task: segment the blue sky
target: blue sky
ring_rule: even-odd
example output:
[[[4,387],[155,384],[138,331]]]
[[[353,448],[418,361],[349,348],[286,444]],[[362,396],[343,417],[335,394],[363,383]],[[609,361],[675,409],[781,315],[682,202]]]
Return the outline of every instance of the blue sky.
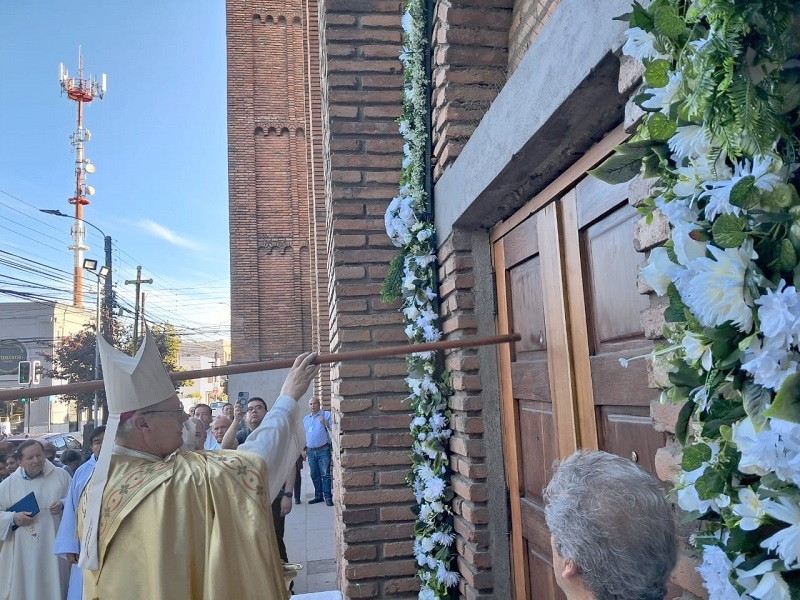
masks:
[[[87,1],[38,0],[0,2],[0,238],[0,255],[15,264],[24,259],[38,263],[32,274],[0,262],[0,289],[32,290],[25,284],[42,276],[43,264],[59,270],[46,284],[59,289],[35,292],[54,300],[71,303],[73,253],[68,250],[71,220],[38,213],[40,207],[75,214],[67,200],[74,192],[74,152],[69,139],[76,126],[76,104],[60,93],[59,65],[62,61],[72,77],[77,75],[79,45],[84,57],[85,75],[108,74],[106,97],[86,105],[84,125],[92,134],[84,153],[97,168],[87,182],[97,190],[83,216],[113,238],[116,294],[123,305],[133,307],[133,286],[123,284],[123,279],[134,279],[136,265],[143,266],[143,278],[154,278],[154,285],[146,286],[148,315],[158,322],[169,321],[197,341],[229,336],[229,256],[227,176],[225,1],[144,0],[134,3]],[[101,235],[87,226],[87,257],[103,259]],[[95,280],[90,278],[85,303],[93,307]],[[0,302],[16,299],[0,293]]]

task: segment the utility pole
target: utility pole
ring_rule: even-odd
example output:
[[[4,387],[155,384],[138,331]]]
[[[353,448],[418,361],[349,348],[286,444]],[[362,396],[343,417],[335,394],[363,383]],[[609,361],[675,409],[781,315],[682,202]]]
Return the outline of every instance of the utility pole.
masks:
[[[93,77],[84,78],[84,72],[82,55],[79,49],[79,64],[77,77],[70,77],[63,64],[60,65],[60,81],[62,92],[66,93],[69,99],[77,103],[77,126],[75,131],[70,137],[71,143],[75,149],[75,183],[74,196],[69,199],[69,203],[75,205],[74,224],[71,230],[74,242],[69,248],[74,254],[73,305],[79,308],[83,307],[82,290],[83,253],[87,248],[84,243],[85,232],[83,214],[83,207],[89,204],[88,196],[94,194],[94,188],[86,183],[86,175],[94,172],[95,168],[84,154],[84,143],[92,139],[89,130],[83,127],[83,105],[92,102],[95,97],[103,98],[106,91],[106,75],[102,74],[100,83]]]
[[[154,280],[150,279],[144,280],[141,277],[142,266],[137,266],[137,276],[135,280],[125,280],[125,285],[135,285],[135,292],[136,296],[135,307],[133,339],[133,351],[136,352],[138,348],[138,332],[140,303],[140,290],[141,284],[152,284]]]

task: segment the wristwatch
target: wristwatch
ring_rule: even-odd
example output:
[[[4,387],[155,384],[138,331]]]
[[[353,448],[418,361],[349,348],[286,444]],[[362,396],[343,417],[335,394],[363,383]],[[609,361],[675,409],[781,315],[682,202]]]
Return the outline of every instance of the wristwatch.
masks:
[[[291,498],[293,497],[293,493],[291,492],[282,492],[280,493],[281,497],[286,497]]]

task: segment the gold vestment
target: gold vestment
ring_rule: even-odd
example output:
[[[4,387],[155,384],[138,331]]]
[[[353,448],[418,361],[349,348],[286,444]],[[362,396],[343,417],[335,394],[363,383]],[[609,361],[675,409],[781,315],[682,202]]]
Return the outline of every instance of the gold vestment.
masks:
[[[240,600],[286,600],[288,596],[276,544],[264,460],[256,454],[240,451],[214,451],[210,452],[180,452],[164,460],[152,461],[137,457],[115,454],[112,459],[102,505],[99,526],[99,569],[84,573],[84,599],[115,600],[220,600],[228,598]],[[79,532],[85,511],[86,496],[84,491],[79,512]]]

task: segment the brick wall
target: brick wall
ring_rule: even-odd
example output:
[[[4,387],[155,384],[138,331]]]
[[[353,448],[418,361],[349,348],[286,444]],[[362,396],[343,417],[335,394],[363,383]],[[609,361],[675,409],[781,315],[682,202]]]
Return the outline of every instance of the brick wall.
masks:
[[[459,571],[462,577],[459,587],[460,596],[470,600],[511,597],[511,583],[508,540],[508,527],[502,448],[496,347],[459,349],[449,352],[445,359],[454,390],[450,403],[452,411],[451,425],[453,432],[450,442],[452,478],[454,493],[453,508]],[[489,238],[485,233],[455,230],[438,248],[442,327],[445,338],[454,339],[471,335],[492,335],[496,333],[491,289],[494,285],[491,273]]]
[[[436,2],[433,38],[432,78],[433,82],[432,108],[434,175],[436,179],[455,160],[506,81],[508,58],[508,33],[512,18],[513,0],[442,0]]]
[[[514,72],[530,46],[541,31],[557,6],[559,0],[518,0],[514,3],[512,23],[509,31],[508,52],[508,68],[509,76]]]
[[[397,194],[403,143],[395,122],[402,110],[401,29],[402,2],[398,0],[324,0],[320,2],[320,31],[323,54],[321,65],[327,210],[330,323],[330,347],[335,352],[406,342],[398,304],[382,305],[378,292],[389,262],[397,253],[385,233],[383,215],[390,200]],[[410,510],[413,498],[404,480],[409,468],[409,410],[406,402],[405,361],[400,358],[334,365],[331,372],[331,404],[339,436],[335,436],[334,483],[337,546],[341,553],[338,562],[339,588],[347,598],[416,598],[415,564],[412,555],[413,515]]]
[[[318,328],[317,322],[327,323],[327,283],[324,269],[316,268],[326,260],[324,225],[317,227],[317,218],[324,218],[324,194],[322,168],[318,62],[315,3],[300,0],[254,4],[248,0],[232,0],[227,3],[229,174],[231,261],[232,362],[236,363],[294,356],[301,351],[328,345],[327,328]],[[327,389],[326,385],[318,385],[315,392],[324,399]],[[318,384],[328,379],[324,372]]]

